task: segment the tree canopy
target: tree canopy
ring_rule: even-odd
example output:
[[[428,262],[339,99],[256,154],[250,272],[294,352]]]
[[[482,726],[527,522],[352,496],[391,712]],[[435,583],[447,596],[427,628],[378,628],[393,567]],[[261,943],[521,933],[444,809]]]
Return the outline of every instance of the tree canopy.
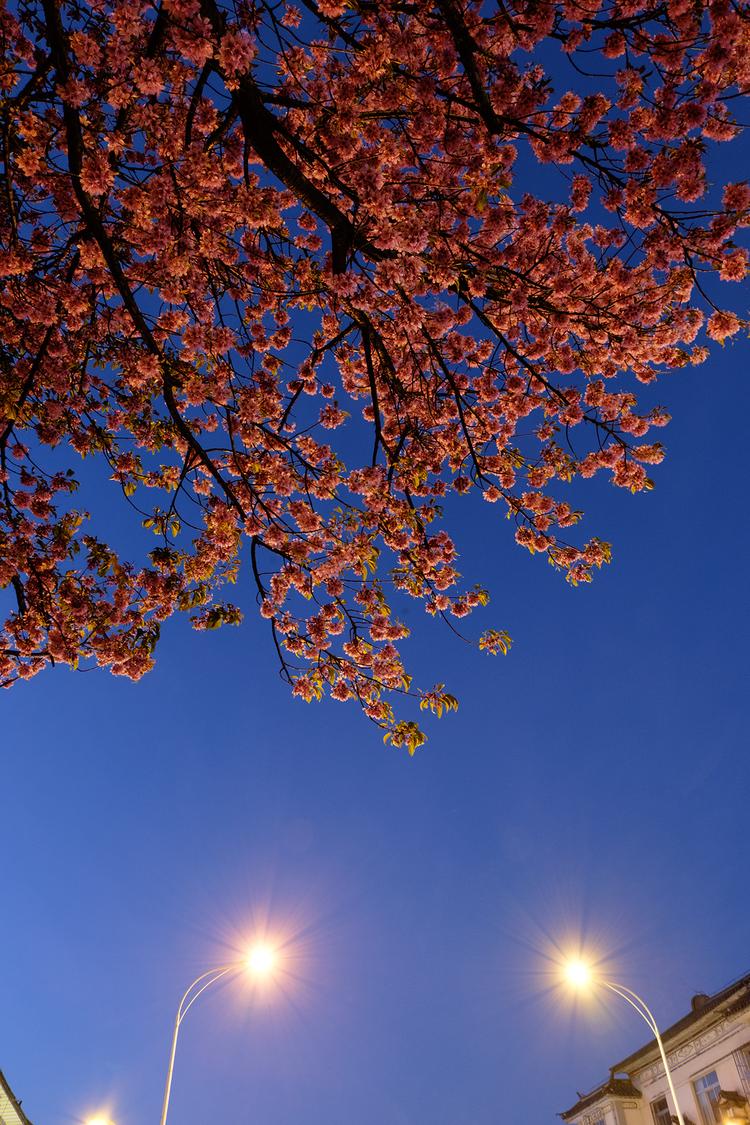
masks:
[[[415,749],[423,734],[393,707],[400,692],[439,712],[456,704],[443,688],[413,689],[398,645],[409,633],[398,612],[404,594],[452,622],[488,599],[483,588],[462,588],[453,540],[441,522],[446,494],[482,493],[490,519],[504,512],[517,542],[579,583],[609,559],[608,543],[579,537],[571,485],[600,473],[633,493],[652,487],[648,474],[664,453],[653,433],[670,420],[664,408],[639,406],[639,389],[668,369],[705,360],[709,337],[721,343],[743,327],[737,316],[716,306],[710,278],[743,280],[748,256],[733,238],[750,217],[750,190],[742,183],[711,182],[711,150],[740,133],[738,105],[750,84],[750,2],[711,2],[395,0],[17,0],[0,8],[3,43],[0,226],[0,582],[10,597],[0,650],[0,682],[7,685],[53,664],[95,663],[135,679],[151,668],[161,623],[182,609],[199,629],[240,621],[240,610],[224,598],[246,559],[282,670],[297,696],[356,700],[394,743]],[[109,479],[132,513],[131,552],[114,548],[74,496],[83,471]],[[477,639],[488,653],[505,652],[511,639],[498,627]]]

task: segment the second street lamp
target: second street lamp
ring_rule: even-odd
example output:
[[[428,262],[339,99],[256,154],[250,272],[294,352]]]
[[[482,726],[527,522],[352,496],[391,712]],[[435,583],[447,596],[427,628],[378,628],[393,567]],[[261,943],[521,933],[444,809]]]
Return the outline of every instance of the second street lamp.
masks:
[[[178,1007],[173,1031],[160,1121],[160,1125],[166,1125],[172,1082],[177,1044],[181,1024],[189,1010],[202,993],[211,986],[227,976],[247,972],[258,978],[266,977],[273,971],[277,958],[275,951],[267,945],[261,944],[252,948],[244,960],[211,969],[197,977],[185,991]]]
[[[655,1038],[663,1064],[666,1078],[679,1125],[685,1125],[676,1094],[668,1061],[660,1033],[654,1017],[647,1005],[636,993],[624,986],[598,976],[586,962],[580,959],[573,959],[564,966],[564,974],[568,983],[578,991],[583,991],[600,986],[614,993],[626,1001],[642,1018],[647,1024]]]

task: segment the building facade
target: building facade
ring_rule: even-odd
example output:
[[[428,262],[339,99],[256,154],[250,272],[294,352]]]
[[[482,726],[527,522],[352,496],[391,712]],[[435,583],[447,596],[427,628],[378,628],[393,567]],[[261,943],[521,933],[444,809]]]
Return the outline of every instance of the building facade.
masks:
[[[686,1125],[750,1125],[750,978],[750,973],[714,995],[699,994],[693,997],[690,1012],[661,1033],[680,1109]],[[567,1125],[674,1125],[675,1118],[664,1069],[655,1039],[611,1067],[608,1080],[579,1099],[572,1107],[559,1115]]]
[[[21,1108],[21,1104],[16,1098],[1,1070],[0,1073],[0,1125],[32,1125]]]

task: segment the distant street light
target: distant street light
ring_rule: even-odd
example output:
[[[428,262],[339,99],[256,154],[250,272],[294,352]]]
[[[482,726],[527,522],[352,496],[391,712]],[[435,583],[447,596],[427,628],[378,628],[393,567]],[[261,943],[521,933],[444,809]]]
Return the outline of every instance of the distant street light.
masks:
[[[172,1082],[178,1036],[182,1022],[192,1005],[205,990],[226,976],[246,972],[255,977],[267,977],[273,970],[277,961],[277,953],[266,944],[258,944],[251,949],[244,960],[215,968],[203,973],[193,981],[183,995],[178,1008],[173,1031],[160,1123],[166,1125]],[[88,1125],[111,1125],[101,1120],[86,1123]]]
[[[654,1017],[644,1001],[633,991],[617,983],[601,978],[588,963],[580,959],[571,959],[564,967],[564,976],[568,983],[578,991],[589,990],[597,986],[605,988],[621,997],[642,1017],[655,1037],[664,1067],[668,1085],[674,1105],[676,1115],[679,1125],[685,1124],[678,1102],[666,1054],[660,1033]]]

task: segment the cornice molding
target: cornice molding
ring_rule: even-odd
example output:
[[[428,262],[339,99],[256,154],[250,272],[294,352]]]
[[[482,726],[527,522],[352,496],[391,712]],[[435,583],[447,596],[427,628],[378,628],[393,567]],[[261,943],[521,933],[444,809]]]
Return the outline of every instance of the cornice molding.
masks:
[[[606,1098],[596,1103],[589,1109],[578,1119],[579,1125],[596,1125],[596,1122],[601,1120],[610,1111],[615,1114],[616,1105],[626,1109],[637,1109],[639,1104],[636,1100],[629,1098],[612,1097],[610,1094]]]
[[[700,1055],[705,1051],[728,1038],[742,1025],[743,1021],[736,1018],[725,1017],[693,1038],[667,1053],[667,1057],[670,1069],[674,1070]],[[658,1057],[655,1061],[641,1068],[634,1068],[632,1074],[642,1081],[651,1082],[664,1076],[664,1065]]]
[[[580,1121],[582,1125],[593,1125],[604,1117],[608,1111],[615,1109],[611,1097],[607,1096],[605,1100],[595,1103],[595,1106],[585,1112]]]

